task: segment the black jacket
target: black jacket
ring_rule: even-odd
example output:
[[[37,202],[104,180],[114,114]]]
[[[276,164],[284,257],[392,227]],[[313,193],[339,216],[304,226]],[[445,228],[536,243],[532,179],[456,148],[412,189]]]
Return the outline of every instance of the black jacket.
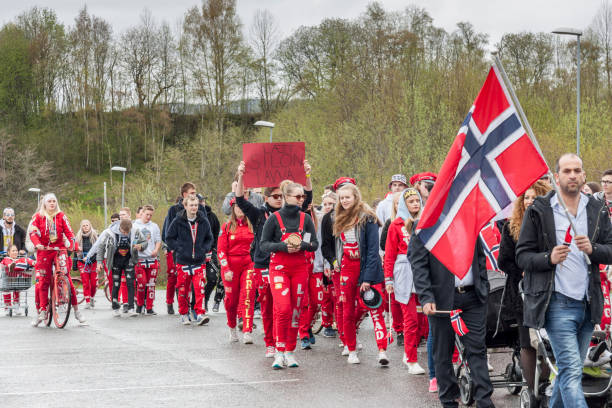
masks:
[[[392,221],[390,217],[385,223],[382,229],[380,236],[380,248],[384,253],[386,246],[386,241],[388,233],[388,231]]]
[[[501,238],[500,247],[497,260],[499,268],[507,275],[504,298],[504,307],[512,311],[512,313],[519,321],[522,325],[523,303],[519,291],[519,284],[522,278],[523,271],[516,262],[516,243],[510,232],[509,220],[503,226],[501,230]]]
[[[177,203],[170,207],[166,216],[163,224],[161,233],[162,241],[166,242],[166,235],[168,228],[179,212],[184,210],[184,207],[182,203],[182,199]],[[200,210],[203,214],[207,214],[211,207],[207,206],[205,207],[200,204],[199,203],[198,210],[199,212]],[[218,218],[217,221],[218,224]]]
[[[15,223],[14,225],[14,229],[13,244],[16,245],[19,251],[24,251],[26,250],[25,246],[26,236],[25,230]],[[0,245],[3,245],[4,239],[2,228],[0,228]],[[2,247],[0,247],[0,250],[2,250]]]
[[[197,211],[196,220],[198,226],[195,243],[193,242],[191,232],[191,227],[187,218],[186,210],[179,212],[170,225],[166,233],[166,242],[168,246],[174,253],[174,259],[176,263],[183,265],[197,265],[204,264],[206,259],[206,254],[212,249],[213,241],[213,237],[208,219],[202,211]]]
[[[336,260],[335,238],[333,234],[333,229],[335,210],[332,210],[323,216],[321,223],[321,252],[323,256],[328,263],[333,266]]]
[[[524,327],[541,328],[545,323],[545,314],[547,310],[551,295],[554,290],[554,274],[556,266],[550,263],[550,255],[556,243],[554,216],[550,201],[555,192],[553,191],[545,196],[537,197],[533,204],[527,210],[524,217],[518,242],[516,248],[517,265],[526,272],[523,282],[524,296]],[[605,204],[590,196],[587,206],[588,235],[593,247],[592,253],[589,257],[592,263],[589,272],[589,283],[588,292],[590,300],[591,319],[594,324],[600,323],[603,310],[603,297],[599,272],[599,264],[612,264],[612,228]]]
[[[409,245],[408,253],[412,269],[415,289],[422,306],[428,303],[435,303],[438,310],[452,310],[454,306],[455,283],[454,276],[425,246],[418,235],[412,234]],[[479,238],[476,244],[472,265],[472,270],[476,294],[481,303],[485,304],[489,291],[489,285],[486,266],[486,258]]]
[[[261,250],[266,253],[279,252],[288,252],[287,244],[281,241],[282,235],[278,221],[276,216],[270,216],[266,221],[263,228],[260,245]],[[293,205],[284,205],[278,212],[281,217],[287,233],[297,232],[299,228],[299,224],[301,211],[300,207]],[[318,248],[318,244],[315,227],[310,215],[305,214],[303,231],[303,235],[310,234],[309,242],[303,240],[301,244],[301,250],[305,251],[314,252]]]

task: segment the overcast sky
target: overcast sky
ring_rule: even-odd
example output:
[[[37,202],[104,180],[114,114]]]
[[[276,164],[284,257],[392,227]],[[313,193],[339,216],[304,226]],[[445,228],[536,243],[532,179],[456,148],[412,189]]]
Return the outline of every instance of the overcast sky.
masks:
[[[590,24],[603,0],[380,0],[386,10],[402,11],[407,5],[415,4],[428,10],[434,20],[434,24],[450,32],[455,29],[455,24],[460,21],[469,21],[481,32],[489,34],[491,43],[497,43],[503,33],[526,31],[549,31],[558,27],[584,28]],[[90,13],[103,18],[111,23],[116,33],[120,33],[137,22],[140,14],[145,7],[150,9],[155,19],[168,21],[174,27],[187,9],[195,5],[202,4],[197,0],[88,0],[0,0],[1,8],[0,14],[2,22],[8,22],[22,12],[35,5],[54,9],[62,22],[71,26],[77,13],[82,6],[87,5]],[[268,9],[278,21],[282,36],[285,37],[301,25],[316,25],[325,17],[356,18],[362,14],[370,0],[238,0],[238,12],[243,24],[247,27],[251,24],[256,9]]]

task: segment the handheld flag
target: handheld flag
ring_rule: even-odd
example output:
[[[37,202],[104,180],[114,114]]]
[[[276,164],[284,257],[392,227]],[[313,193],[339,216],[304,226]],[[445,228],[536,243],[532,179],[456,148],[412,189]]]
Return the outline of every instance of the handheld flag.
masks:
[[[389,311],[387,315],[387,339],[388,345],[392,344],[394,340],[392,333],[391,326],[392,328],[391,317],[391,295],[392,294],[388,293],[388,299]]]
[[[485,82],[458,133],[443,164],[417,227],[417,234],[431,253],[455,275],[461,279],[465,277],[472,263],[475,245],[480,231],[494,216],[502,211],[544,174],[549,170],[545,161],[523,127],[511,98],[505,86],[497,67],[493,65]]]
[[[573,238],[571,234],[571,225],[569,225],[565,235],[564,242],[563,244],[569,247]]]
[[[450,312],[450,318],[452,326],[455,332],[460,336],[466,335],[469,331],[465,323],[461,317],[462,309],[455,309]]]

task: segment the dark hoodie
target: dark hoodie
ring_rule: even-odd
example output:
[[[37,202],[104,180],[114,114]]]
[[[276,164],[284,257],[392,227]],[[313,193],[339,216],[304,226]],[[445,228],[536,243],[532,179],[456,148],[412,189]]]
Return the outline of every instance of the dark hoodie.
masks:
[[[182,197],[179,202],[169,208],[166,218],[165,218],[161,233],[162,241],[166,242],[166,234],[169,227],[172,222],[180,211],[184,210],[184,207],[182,203]],[[199,212],[200,210],[203,214],[207,214],[210,209],[209,205],[205,207],[200,204],[199,203],[198,210]]]
[[[174,253],[175,262],[182,265],[200,265],[205,263],[207,253],[211,251],[213,243],[213,237],[208,219],[203,212],[198,211],[196,215],[197,231],[195,242],[193,241],[191,233],[191,227],[186,215],[186,211],[182,210],[176,216],[166,232],[166,244]]]
[[[255,236],[250,251],[251,258],[254,262],[254,267],[260,269],[264,269],[268,268],[270,260],[270,254],[262,251],[260,247],[260,243],[264,225],[270,215],[277,210],[271,207],[266,203],[261,207],[257,207],[242,197],[236,197],[236,203],[254,227]]]

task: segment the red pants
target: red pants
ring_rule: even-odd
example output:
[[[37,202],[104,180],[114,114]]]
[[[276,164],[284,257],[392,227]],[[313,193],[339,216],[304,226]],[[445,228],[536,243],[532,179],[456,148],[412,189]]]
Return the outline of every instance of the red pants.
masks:
[[[391,310],[390,310],[392,318],[392,325],[393,329],[396,333],[400,333],[404,331],[403,326],[405,319],[403,315],[403,305],[396,300],[394,293],[391,293]],[[382,292],[382,294],[386,301],[388,306],[388,294]]]
[[[53,271],[54,260],[58,253],[57,251],[39,250],[37,254],[37,261],[35,267],[36,278],[35,297],[35,301],[38,311],[48,311],[49,295],[49,288]],[[67,273],[71,292],[71,305],[75,307],[78,303],[75,288],[69,273]],[[66,253],[59,254],[65,258],[66,262],[66,271],[71,271],[71,260]]]
[[[299,338],[309,337],[308,331],[312,328],[313,320],[320,306],[322,305],[324,296],[323,289],[323,273],[309,273],[307,296],[304,299],[308,301],[303,302],[303,307],[300,318],[299,325]]]
[[[77,261],[77,265],[80,273],[83,289],[83,294],[86,302],[89,303],[91,298],[95,296],[97,289],[97,272],[96,268],[98,263],[94,262],[85,268],[85,263],[81,261]]]
[[[416,309],[417,299],[416,294],[412,294],[408,304],[400,304],[401,306],[403,317],[404,349],[407,358],[407,362],[417,362],[417,348],[420,338],[419,334],[418,317]]]
[[[242,256],[227,256],[228,268],[221,273],[225,290],[224,306],[225,306],[227,318],[227,325],[231,328],[236,327],[238,311],[240,310],[243,321],[243,332],[252,332],[254,307],[255,303],[256,274],[249,254]],[[231,271],[233,275],[231,280],[227,280],[225,275],[228,270]]]
[[[173,304],[174,302],[175,291],[177,282],[177,273],[173,258],[173,253],[169,251],[166,253],[167,275],[166,304]]]
[[[276,348],[278,352],[294,351],[296,344],[300,313],[302,308],[308,280],[308,269],[310,265],[302,251],[292,254],[279,252],[272,254],[270,264],[270,282],[274,305],[274,321],[276,340]]]
[[[260,303],[261,309],[262,323],[264,331],[264,340],[266,347],[275,347],[275,337],[274,328],[273,299],[268,275],[266,277],[267,269],[255,268],[255,273],[260,279],[261,285],[259,288],[259,295],[258,300]]]
[[[204,306],[204,289],[206,282],[205,264],[199,265],[195,265],[190,267],[177,264],[176,263],[177,278],[179,314],[184,315],[188,314],[189,310],[189,296],[191,292],[191,284],[193,283],[195,291],[195,296],[196,300],[194,309],[199,316],[206,313]]]
[[[343,259],[340,277],[340,284],[341,300],[344,304],[343,309],[344,343],[350,351],[356,351],[356,334],[357,324],[366,312],[369,312],[373,321],[376,341],[379,350],[386,350],[387,344],[387,340],[386,336],[387,332],[383,316],[384,306],[381,304],[379,308],[375,309],[366,308],[362,303],[360,295],[359,281],[360,269],[360,259],[352,260],[347,256]],[[371,285],[378,290],[381,294],[384,294],[382,284]]]
[[[12,291],[12,300],[11,297],[11,292],[8,292],[3,295],[4,299],[4,302],[5,306],[10,306],[14,304],[16,305],[19,304],[19,300],[20,298],[19,293],[18,291],[14,291],[13,293]]]
[[[345,344],[344,334],[343,317],[343,302],[340,301],[341,290],[340,281],[340,273],[332,270],[332,277],[333,287],[332,296],[334,297],[335,311],[335,319],[339,337],[342,343]]]
[[[152,309],[155,297],[155,291],[156,279],[159,268],[159,263],[157,260],[153,261],[139,260],[135,267],[135,271],[137,286],[137,305],[141,306],[145,305],[145,294],[146,296],[146,309],[148,310]]]

